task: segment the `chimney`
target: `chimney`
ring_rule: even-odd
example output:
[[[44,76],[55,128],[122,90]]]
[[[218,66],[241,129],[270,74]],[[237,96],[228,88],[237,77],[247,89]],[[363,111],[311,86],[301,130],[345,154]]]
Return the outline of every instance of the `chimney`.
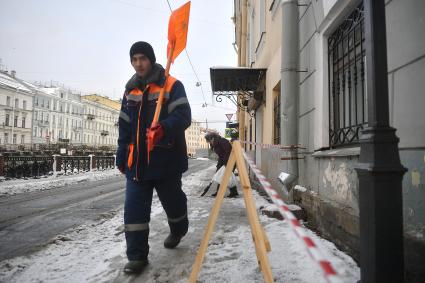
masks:
[[[16,71],[14,70],[11,71],[11,75],[14,79],[16,75]]]

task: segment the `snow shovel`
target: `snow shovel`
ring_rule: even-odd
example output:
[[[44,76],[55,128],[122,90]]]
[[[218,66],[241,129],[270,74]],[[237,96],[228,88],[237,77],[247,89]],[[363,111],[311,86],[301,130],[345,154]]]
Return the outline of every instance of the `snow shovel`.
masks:
[[[201,196],[205,196],[205,195],[209,190],[213,182],[214,181],[210,181],[210,182],[205,188],[203,192],[200,196],[203,197]]]
[[[163,87],[161,88],[159,97],[157,103],[153,120],[151,126],[158,123],[159,117],[164,99],[165,87],[169,74],[170,67],[176,57],[185,49],[187,40],[188,26],[189,22],[190,6],[191,2],[190,1],[185,4],[179,8],[172,12],[169,21],[168,30],[167,63],[165,71],[165,81]],[[154,132],[148,129],[147,136],[147,159],[149,164],[150,157],[150,153],[154,147]]]

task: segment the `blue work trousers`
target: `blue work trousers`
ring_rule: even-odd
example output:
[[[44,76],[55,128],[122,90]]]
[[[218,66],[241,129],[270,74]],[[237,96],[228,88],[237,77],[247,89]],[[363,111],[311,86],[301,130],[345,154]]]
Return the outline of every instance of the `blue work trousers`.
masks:
[[[171,178],[156,180],[145,180],[138,183],[127,179],[124,212],[125,233],[127,248],[127,254],[128,260],[139,260],[147,258],[149,251],[148,239],[149,235],[149,227],[153,189],[155,188],[160,201],[166,213],[171,233],[178,236],[184,236],[188,230],[187,203],[187,199],[185,194],[182,190],[181,175]]]

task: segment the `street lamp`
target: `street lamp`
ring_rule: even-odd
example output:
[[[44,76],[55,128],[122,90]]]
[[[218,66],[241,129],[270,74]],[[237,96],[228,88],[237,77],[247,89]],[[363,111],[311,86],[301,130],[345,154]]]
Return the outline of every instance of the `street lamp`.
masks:
[[[368,114],[369,119],[368,126],[363,130],[360,140],[361,149],[359,163],[356,169],[359,180],[360,241],[360,255],[361,283],[378,282],[404,282],[403,220],[402,209],[402,179],[406,169],[401,165],[398,148],[399,140],[395,134],[396,129],[389,126],[388,82],[385,13],[385,0],[364,0],[365,20],[365,33],[367,76]]]

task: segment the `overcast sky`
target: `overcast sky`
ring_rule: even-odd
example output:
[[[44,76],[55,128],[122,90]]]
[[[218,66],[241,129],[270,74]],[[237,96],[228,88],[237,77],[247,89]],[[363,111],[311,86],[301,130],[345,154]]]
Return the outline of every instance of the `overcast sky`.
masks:
[[[141,40],[150,42],[154,48],[158,63],[166,65],[167,30],[170,11],[166,0],[40,0],[0,0],[0,57],[4,69],[16,70],[18,77],[29,81],[58,82],[83,94],[95,93],[117,99],[121,98],[125,84],[134,72],[129,61],[129,49],[132,43]],[[214,127],[220,130],[224,130],[225,113],[235,113],[235,107],[225,99],[220,103],[214,101],[215,106],[211,105],[212,99],[209,70],[210,66],[237,66],[237,55],[232,45],[234,41],[234,26],[231,19],[233,15],[233,0],[192,0],[187,50],[204,89],[204,98],[200,87],[196,87],[197,80],[184,51],[176,60],[171,69],[171,74],[183,82],[191,105],[193,118],[201,121],[210,120],[209,127]],[[170,4],[174,10],[187,1],[169,0]],[[200,106],[206,101],[209,106],[205,108]],[[217,124],[213,121],[224,121]]]

